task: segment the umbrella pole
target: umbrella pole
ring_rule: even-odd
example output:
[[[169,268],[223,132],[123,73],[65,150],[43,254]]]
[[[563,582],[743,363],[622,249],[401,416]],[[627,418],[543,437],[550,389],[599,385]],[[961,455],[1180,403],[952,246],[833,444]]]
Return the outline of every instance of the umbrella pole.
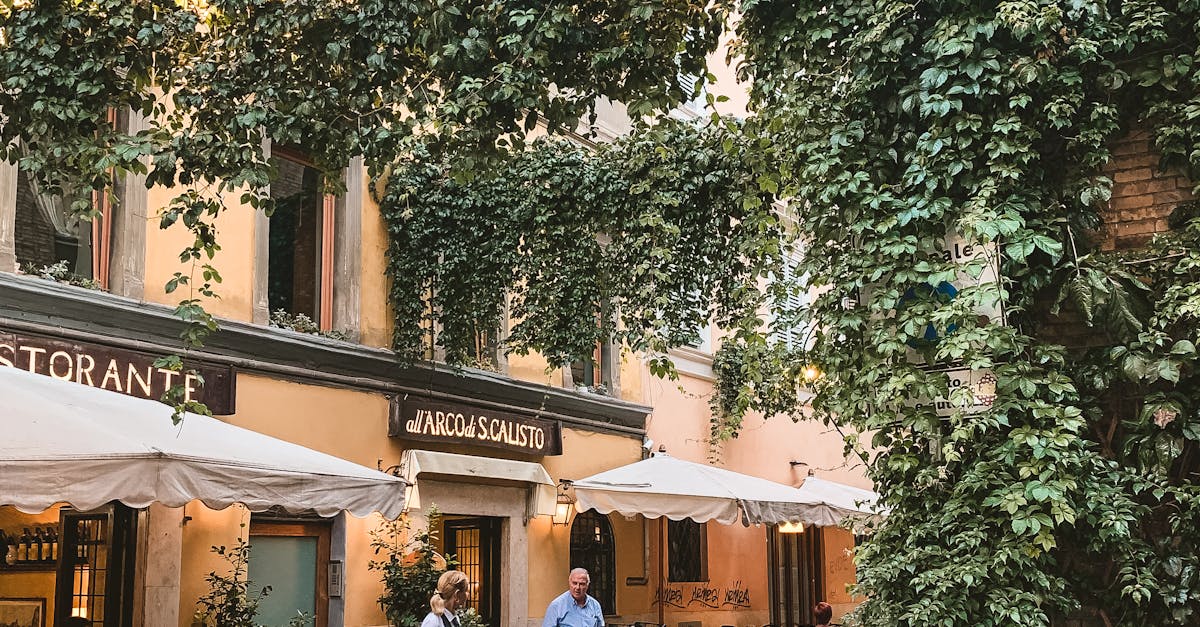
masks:
[[[665,588],[666,578],[667,523],[667,516],[659,516],[660,525],[659,542],[659,568],[658,568],[659,580],[658,624],[665,627],[665,600],[666,592]]]

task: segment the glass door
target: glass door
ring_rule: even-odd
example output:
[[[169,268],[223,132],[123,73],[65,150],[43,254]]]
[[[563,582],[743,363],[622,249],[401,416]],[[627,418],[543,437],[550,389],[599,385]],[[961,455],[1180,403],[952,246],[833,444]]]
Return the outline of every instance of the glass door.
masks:
[[[486,624],[495,627],[500,626],[500,594],[502,587],[500,572],[501,551],[500,544],[501,519],[486,517],[444,519],[444,552],[457,558],[458,568],[468,576],[471,586],[471,596],[468,607],[474,608]]]
[[[63,508],[61,515],[61,538],[55,589],[54,626],[59,627],[127,627],[132,625],[137,511],[117,502],[105,508],[90,512],[79,512]]]
[[[322,522],[281,522],[252,520],[249,539],[250,549],[248,576],[256,592],[269,585],[271,591],[260,603],[255,621],[267,627],[284,627],[300,613],[314,618],[313,627],[327,626],[328,588],[327,582],[330,544],[330,525]]]
[[[773,525],[768,535],[771,612],[771,622],[782,627],[814,623],[813,606],[824,598],[824,555],[821,528],[807,525],[802,533],[781,533]]]

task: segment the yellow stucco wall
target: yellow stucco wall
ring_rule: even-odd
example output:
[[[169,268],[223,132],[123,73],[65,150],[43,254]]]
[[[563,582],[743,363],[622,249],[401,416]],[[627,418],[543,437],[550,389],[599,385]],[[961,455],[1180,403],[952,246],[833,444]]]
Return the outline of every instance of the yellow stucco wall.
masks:
[[[401,451],[399,445],[387,436],[387,400],[383,395],[325,386],[297,383],[241,373],[237,382],[237,414],[226,419],[231,423],[343,458],[372,468],[382,458],[385,466],[398,463]],[[192,517],[184,525],[180,607],[181,625],[189,625],[197,598],[205,591],[204,575],[212,570],[228,568],[209,549],[215,545],[232,545],[239,534],[247,534],[250,517],[246,509],[236,506],[219,512],[206,509],[202,504],[191,503],[185,514]],[[345,625],[382,625],[382,615],[375,600],[382,590],[378,575],[368,570],[367,564],[374,556],[370,546],[369,532],[380,522],[377,516],[360,519],[345,514]]]
[[[393,326],[391,310],[387,300],[390,284],[386,275],[388,239],[387,229],[378,206],[373,199],[364,172],[364,203],[362,215],[362,237],[360,247],[362,275],[360,281],[360,322],[361,342],[366,345],[386,348],[391,346],[391,338]]]
[[[215,222],[221,249],[210,263],[221,273],[223,282],[215,287],[220,299],[205,299],[203,304],[208,311],[216,316],[243,321],[251,321],[253,313],[254,237],[254,211],[237,203],[234,199],[227,199],[228,208]],[[200,295],[190,296],[185,285],[169,295],[163,287],[177,271],[186,274],[191,273],[191,265],[179,263],[179,253],[193,241],[193,237],[180,222],[167,229],[160,229],[157,213],[169,204],[179,190],[155,188],[148,191],[148,211],[151,215],[146,225],[145,300],[172,306],[185,299]],[[199,286],[203,281],[202,273],[197,263],[194,279]]]
[[[512,354],[508,356],[508,376],[515,379],[557,387],[562,387],[562,372],[557,369],[547,372],[547,362],[540,354],[532,353],[527,355],[520,355]]]
[[[226,574],[230,572],[230,564],[211,550],[213,546],[235,547],[239,537],[248,538],[249,512],[243,507],[235,505],[220,511],[208,509],[201,503],[194,501],[184,506],[180,571],[179,619],[181,627],[190,626],[197,609],[197,600],[209,591],[205,576],[211,572]]]
[[[237,415],[226,418],[229,422],[372,467],[382,458],[386,467],[400,461],[403,443],[386,436],[388,404],[384,395],[325,386],[284,381],[243,373],[238,376]],[[196,599],[205,591],[204,574],[227,567],[209,550],[212,545],[233,545],[239,533],[245,535],[250,518],[245,508],[233,507],[217,513],[195,503],[189,504],[184,528],[180,607],[181,625],[188,625],[195,610]],[[375,557],[370,547],[370,532],[380,524],[377,516],[361,519],[345,516],[345,624],[349,626],[382,625],[384,621],[376,600],[383,590],[378,573],[368,570],[368,562]],[[635,436],[597,433],[567,428],[563,430],[564,455],[538,459],[554,479],[578,479],[641,458],[641,440]],[[537,517],[528,522],[528,614],[540,618],[548,601],[563,591],[569,567],[569,527],[553,526],[549,518]],[[642,577],[646,572],[644,534],[640,517],[629,520],[616,514],[611,517],[618,552],[616,558],[619,612],[627,613],[646,608],[652,600],[652,585],[625,586],[626,577]],[[435,447],[470,454],[497,454],[493,451],[457,447]]]
[[[854,537],[849,530],[837,528],[826,528],[823,534],[825,560],[826,600],[834,607],[835,621],[851,610],[864,600],[861,596],[851,594],[848,588],[855,580],[855,569],[853,561]]]

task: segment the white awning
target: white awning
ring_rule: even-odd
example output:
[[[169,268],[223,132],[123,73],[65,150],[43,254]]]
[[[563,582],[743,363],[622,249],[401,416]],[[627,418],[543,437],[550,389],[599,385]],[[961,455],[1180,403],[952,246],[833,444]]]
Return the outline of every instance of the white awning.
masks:
[[[530,490],[528,511],[530,515],[553,515],[557,499],[555,483],[542,465],[537,463],[412,449],[404,451],[401,464],[403,478],[413,486],[409,493],[408,506],[415,509],[422,508],[419,493],[420,483],[418,475],[455,481],[484,479],[528,484]]]
[[[172,425],[170,406],[7,367],[0,368],[0,503],[28,513],[40,512],[56,503],[66,503],[86,511],[115,500],[139,509],[155,501],[176,508],[196,499],[217,510],[239,502],[254,512],[279,507],[291,512],[313,511],[326,517],[343,510],[360,517],[376,512],[394,520],[403,512],[405,482],[399,478],[326,454],[204,416],[187,414],[180,425]]]
[[[818,525],[837,525],[847,516],[872,516],[877,514],[875,504],[879,496],[873,491],[819,478],[811,475],[806,478],[798,490],[805,499],[818,503],[825,509],[817,516],[826,522],[812,522]]]
[[[827,505],[790,486],[708,465],[679,459],[658,452],[650,458],[573,482],[577,510],[594,509],[604,514],[616,511],[625,515],[639,514],[649,518],[667,517],[674,520],[689,518],[697,522],[715,521],[722,524],[732,524],[741,519],[743,524],[797,522],[818,525],[835,525]]]

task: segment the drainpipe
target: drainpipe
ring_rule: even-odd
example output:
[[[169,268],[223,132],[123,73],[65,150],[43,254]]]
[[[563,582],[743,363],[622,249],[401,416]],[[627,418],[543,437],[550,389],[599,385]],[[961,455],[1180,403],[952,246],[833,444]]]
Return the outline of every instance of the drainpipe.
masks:
[[[662,515],[659,519],[660,523],[659,564],[658,622],[660,626],[665,624],[665,591],[666,575],[665,568],[666,564],[667,526],[667,517]]]

